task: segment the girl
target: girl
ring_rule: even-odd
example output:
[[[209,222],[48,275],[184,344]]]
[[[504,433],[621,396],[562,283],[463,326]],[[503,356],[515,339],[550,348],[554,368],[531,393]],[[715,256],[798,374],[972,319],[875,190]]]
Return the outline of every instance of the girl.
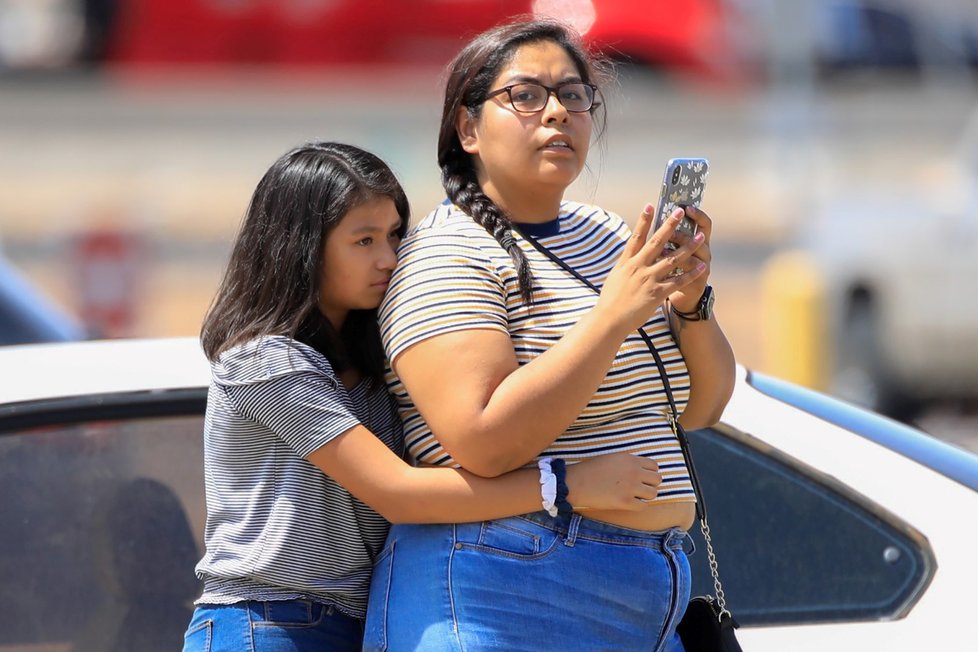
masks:
[[[381,378],[385,363],[375,314],[396,263],[395,251],[409,218],[408,201],[392,173],[380,159],[355,147],[333,143],[311,143],[287,153],[268,170],[256,188],[215,300],[203,324],[201,341],[213,368],[205,422],[206,552],[196,569],[205,586],[185,637],[185,651],[360,650],[371,566],[386,536],[389,520],[400,522],[468,521],[526,512],[541,506],[541,485],[537,471],[520,471],[490,481],[456,469],[414,469],[401,460],[402,426]],[[566,474],[571,499],[599,508],[646,509],[660,479],[652,461],[623,455]]]
[[[584,166],[600,97],[596,64],[569,29],[548,20],[507,24],[474,38],[450,65],[437,153],[448,199],[413,229],[399,249],[399,262],[381,311],[381,329],[410,456],[421,466],[461,466],[486,478],[539,462],[544,474],[557,457],[573,464],[623,450],[657,462],[663,479],[649,511],[592,510],[586,519],[567,507],[464,526],[393,526],[373,579],[365,640],[366,649],[511,650],[678,650],[682,647],[674,632],[689,596],[689,566],[681,545],[694,518],[695,496],[670,418],[667,379],[685,428],[700,428],[716,423],[733,389],[735,359],[713,313],[709,277],[711,221],[704,211],[685,209],[700,231],[693,239],[673,234],[683,212],[680,208],[648,239],[653,207],[646,206],[632,235],[618,215],[562,198]],[[667,378],[661,376],[652,346],[660,356]],[[670,238],[680,247],[665,255]]]

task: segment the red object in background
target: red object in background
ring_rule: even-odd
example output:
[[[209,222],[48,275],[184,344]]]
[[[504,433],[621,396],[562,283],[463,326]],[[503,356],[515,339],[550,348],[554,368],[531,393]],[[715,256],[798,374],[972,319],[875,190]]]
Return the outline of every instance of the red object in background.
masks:
[[[393,2],[374,0],[128,0],[120,3],[109,58],[122,63],[147,64],[203,63],[208,64],[444,64],[468,37],[496,23],[502,17],[529,11],[528,0],[408,0]]]
[[[534,9],[564,13],[560,18],[589,15],[594,23],[584,35],[586,42],[609,54],[619,54],[652,65],[686,69],[720,78],[732,59],[724,23],[728,18],[718,0],[219,0],[128,0],[120,2],[109,43],[110,61],[138,65],[227,64],[294,65],[444,65],[472,35],[514,16],[530,14]]]
[[[140,276],[142,269],[142,245],[138,237],[130,232],[109,228],[97,228],[82,232],[73,242],[72,261],[74,269],[79,313],[88,331],[95,337],[120,337],[132,334],[135,321]]]
[[[716,0],[644,0],[630,0],[604,1],[596,0],[596,20],[584,38],[610,56],[617,52],[643,63],[656,64],[691,71],[711,77],[726,77],[735,72],[730,67],[736,63],[726,25],[730,18]]]

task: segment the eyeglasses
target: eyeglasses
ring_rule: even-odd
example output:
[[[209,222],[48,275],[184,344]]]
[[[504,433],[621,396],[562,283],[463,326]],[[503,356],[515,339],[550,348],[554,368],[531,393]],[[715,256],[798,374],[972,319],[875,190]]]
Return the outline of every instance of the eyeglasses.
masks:
[[[587,112],[596,106],[600,106],[600,102],[595,103],[596,86],[581,82],[569,82],[560,84],[556,87],[549,87],[541,84],[528,82],[509,85],[492,92],[486,96],[486,101],[496,96],[506,93],[514,110],[520,113],[532,114],[543,110],[547,104],[552,93],[568,112],[580,113]]]

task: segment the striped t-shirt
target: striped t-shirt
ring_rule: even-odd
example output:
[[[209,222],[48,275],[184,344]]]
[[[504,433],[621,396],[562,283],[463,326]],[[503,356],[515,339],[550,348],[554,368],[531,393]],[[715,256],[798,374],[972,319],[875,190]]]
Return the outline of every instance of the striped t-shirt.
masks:
[[[517,272],[507,252],[486,231],[458,208],[445,202],[413,228],[400,245],[398,264],[380,311],[382,338],[390,361],[413,344],[446,333],[471,329],[492,329],[510,335],[519,365],[528,363],[551,347],[596,304],[597,294],[535,249],[517,233],[513,235],[528,258],[534,280],[533,304],[526,305],[520,296]],[[540,456],[559,456],[571,462],[606,453],[625,451],[657,460],[663,479],[656,501],[691,502],[695,499],[679,444],[667,420],[668,403],[653,356],[637,330],[627,337],[602,384],[574,423]],[[557,220],[541,225],[523,225],[524,230],[600,288],[618,259],[631,232],[619,216],[592,206],[564,201]],[[421,465],[452,465],[456,464],[424,421],[398,377],[390,370],[387,377],[404,425],[407,453]],[[660,308],[645,326],[665,365],[678,410],[683,411],[688,400],[690,383],[685,362]]]
[[[338,379],[327,359],[315,349],[284,336],[267,336],[225,351],[213,364],[205,417],[204,452],[207,517],[205,532],[206,553],[195,569],[206,584],[198,604],[225,604],[246,600],[272,601],[303,598],[333,605],[352,616],[364,618],[372,564],[382,547],[389,527],[385,520],[304,458],[360,423],[400,455],[404,449],[399,418],[386,388],[365,381],[348,391]]]

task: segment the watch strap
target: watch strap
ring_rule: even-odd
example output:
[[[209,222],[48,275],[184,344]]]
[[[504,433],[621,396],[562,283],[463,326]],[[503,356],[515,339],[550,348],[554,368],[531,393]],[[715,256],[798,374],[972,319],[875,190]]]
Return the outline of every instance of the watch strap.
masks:
[[[707,285],[697,302],[696,309],[690,312],[685,312],[678,310],[670,301],[670,308],[673,313],[680,318],[687,321],[695,321],[708,320],[711,316],[711,312],[708,304],[712,296],[713,291],[711,286]]]

